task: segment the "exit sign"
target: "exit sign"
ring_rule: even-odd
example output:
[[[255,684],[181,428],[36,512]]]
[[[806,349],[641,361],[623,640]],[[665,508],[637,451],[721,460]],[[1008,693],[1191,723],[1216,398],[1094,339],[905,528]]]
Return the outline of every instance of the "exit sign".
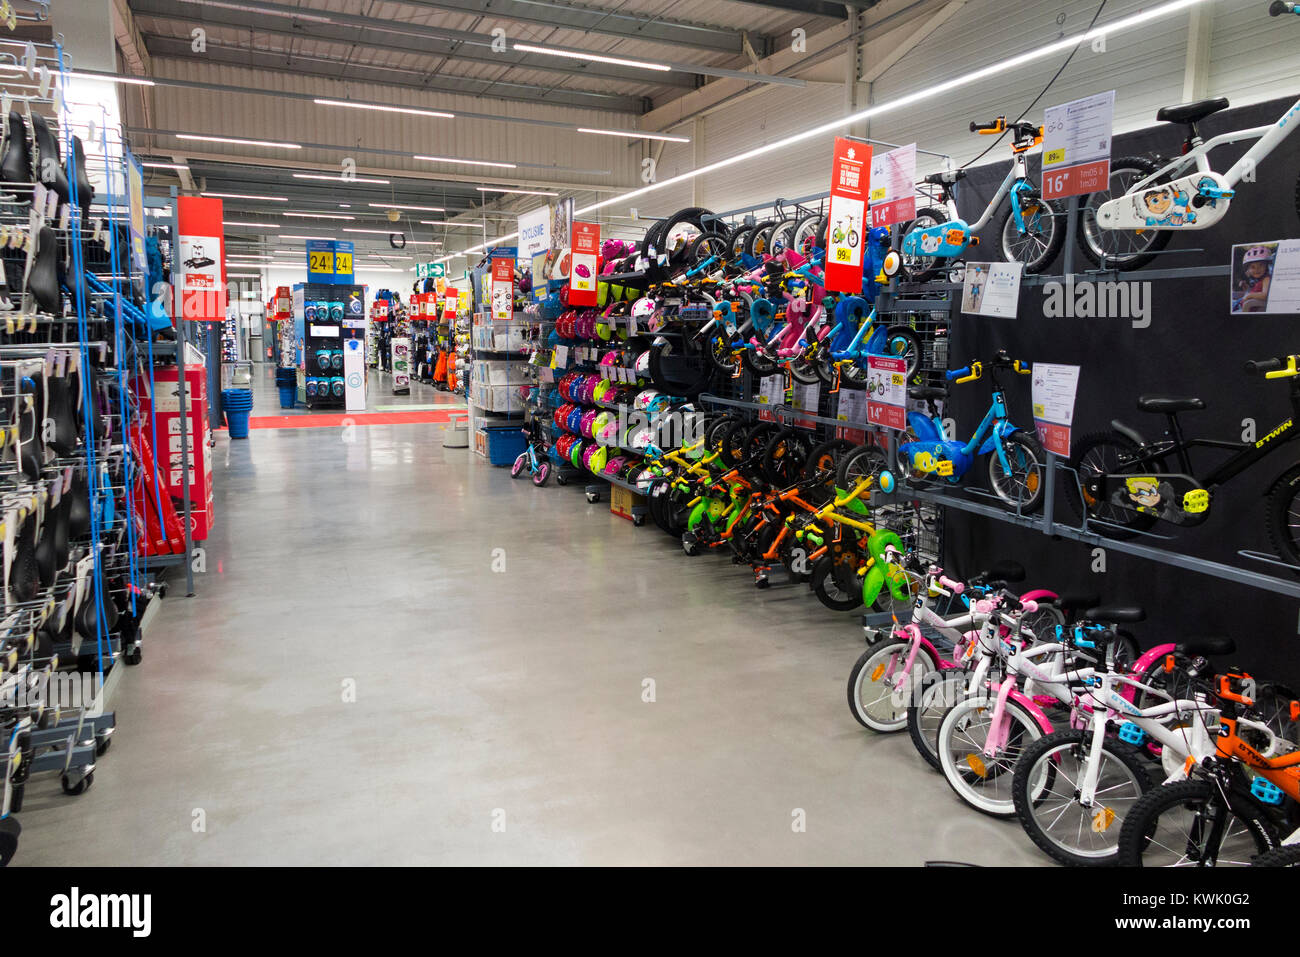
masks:
[[[430,278],[435,279],[445,278],[445,264],[441,263],[427,263],[425,264],[417,264],[417,278],[424,279]]]

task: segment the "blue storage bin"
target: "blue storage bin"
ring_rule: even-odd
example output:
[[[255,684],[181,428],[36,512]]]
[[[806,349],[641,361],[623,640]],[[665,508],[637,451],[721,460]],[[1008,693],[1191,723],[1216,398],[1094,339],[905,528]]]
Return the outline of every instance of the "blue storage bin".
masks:
[[[480,427],[486,438],[487,459],[494,466],[510,466],[527,447],[527,439],[519,424],[509,425]]]

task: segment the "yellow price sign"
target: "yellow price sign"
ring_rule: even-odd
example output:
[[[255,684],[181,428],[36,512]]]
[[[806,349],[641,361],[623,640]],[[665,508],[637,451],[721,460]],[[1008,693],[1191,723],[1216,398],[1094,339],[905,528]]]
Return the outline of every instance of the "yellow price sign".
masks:
[[[902,374],[894,373],[891,376],[891,381],[892,385],[897,386],[903,385],[905,381],[905,377]]]
[[[875,202],[885,198],[887,191],[886,187],[879,187],[872,190],[870,194],[870,201]]]
[[[309,272],[321,274],[333,274],[335,270],[334,267],[334,252],[313,251],[309,253]]]
[[[836,249],[836,262],[851,262],[852,256],[851,249],[842,247]]]
[[[1057,148],[1043,154],[1043,166],[1055,165],[1064,162],[1066,156],[1066,152],[1064,148]]]
[[[338,252],[334,257],[334,268],[333,270],[335,274],[346,275],[352,274],[353,270],[353,254],[346,252]]]

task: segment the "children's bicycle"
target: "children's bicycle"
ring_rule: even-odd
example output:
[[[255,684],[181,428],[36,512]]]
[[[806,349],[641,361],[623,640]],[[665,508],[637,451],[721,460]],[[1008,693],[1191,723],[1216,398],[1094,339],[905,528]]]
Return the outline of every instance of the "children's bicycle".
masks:
[[[995,495],[1009,506],[1027,512],[1035,511],[1041,504],[1046,477],[1044,453],[1036,437],[1013,424],[1008,416],[1004,390],[997,373],[1009,370],[1022,375],[1031,374],[1030,363],[1012,359],[1002,350],[987,365],[993,385],[990,407],[968,441],[949,438],[935,402],[948,396],[945,387],[912,387],[909,396],[927,403],[930,415],[910,409],[907,416],[910,435],[905,434],[897,449],[897,470],[908,475],[914,484],[938,477],[952,484],[959,483],[981,455],[988,455],[988,482]],[[978,380],[985,374],[985,363],[975,362],[963,368],[946,372],[947,379],[959,384]],[[841,466],[846,469],[854,468],[851,455]]]
[[[1300,113],[1300,99],[1273,124],[1225,133],[1203,141],[1197,126],[1202,120],[1229,107],[1227,98],[1214,98],[1163,108],[1156,113],[1157,120],[1185,125],[1186,134],[1180,155],[1171,160],[1126,157],[1111,162],[1111,191],[1089,195],[1084,201],[1080,221],[1083,251],[1095,263],[1118,269],[1136,269],[1151,261],[1168,243],[1174,231],[1209,229],[1226,215],[1240,181],[1252,182],[1259,164],[1295,129]],[[1222,175],[1210,165],[1209,153],[1218,147],[1251,139],[1258,141]],[[1269,5],[1269,15],[1300,14],[1300,4],[1277,0]]]
[[[1290,378],[1292,415],[1251,443],[1185,437],[1177,417],[1180,412],[1205,409],[1205,401],[1197,397],[1146,395],[1137,400],[1139,410],[1166,416],[1167,437],[1150,443],[1134,429],[1115,419],[1112,431],[1083,436],[1075,443],[1069,465],[1078,475],[1079,489],[1067,487],[1067,498],[1078,514],[1105,524],[1106,533],[1118,538],[1148,529],[1159,521],[1181,526],[1199,525],[1209,517],[1216,488],[1300,436],[1293,423],[1300,419],[1300,355],[1246,362],[1247,374],[1262,374],[1268,379]],[[1266,499],[1266,532],[1276,552],[1284,560],[1300,565],[1300,462],[1294,462],[1272,481]],[[1211,448],[1234,453],[1212,470],[1196,476],[1188,452],[1194,448]]]
[[[528,446],[515,460],[511,468],[511,478],[517,478],[527,469],[531,475],[535,486],[540,487],[545,485],[549,477],[551,465],[548,457],[546,443],[541,434],[539,423],[535,420],[530,420],[529,426],[521,431],[528,439]]]
[[[961,169],[927,175],[923,181],[940,191],[941,206],[921,209],[916,218],[903,227],[903,270],[913,281],[923,281],[941,275],[977,240],[976,234],[990,222],[1006,197],[1011,200],[998,228],[1002,253],[1006,262],[1021,262],[1025,273],[1039,273],[1051,265],[1064,244],[1066,228],[1063,209],[1042,197],[1041,190],[1029,179],[1027,152],[1042,143],[1042,127],[1023,122],[1008,124],[1004,116],[989,124],[970,123],[970,131],[985,135],[1000,135],[1010,129],[1013,134],[1013,165],[979,218],[969,225],[958,213],[954,188],[967,174]]]

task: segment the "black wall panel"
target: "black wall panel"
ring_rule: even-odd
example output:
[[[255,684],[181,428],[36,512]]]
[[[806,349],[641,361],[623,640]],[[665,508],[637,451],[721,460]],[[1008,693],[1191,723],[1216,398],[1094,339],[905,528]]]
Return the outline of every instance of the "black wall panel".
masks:
[[[1111,418],[1120,418],[1150,438],[1163,432],[1165,419],[1137,411],[1134,400],[1142,393],[1163,393],[1203,397],[1209,408],[1180,417],[1187,434],[1240,441],[1245,417],[1255,418],[1259,436],[1290,415],[1289,380],[1266,380],[1243,374],[1245,360],[1300,352],[1300,315],[1230,315],[1227,277],[1150,280],[1151,326],[1138,329],[1126,318],[1045,318],[1042,287],[1024,287],[1016,321],[962,315],[953,325],[950,366],[989,356],[999,347],[1028,360],[1081,365],[1074,436],[1106,429]],[[1263,676],[1300,684],[1300,600],[1111,551],[1107,553],[1105,574],[1092,573],[1092,547],[949,509],[946,527],[947,559],[951,568],[965,574],[1002,557],[1015,557],[1031,569],[1031,584],[1063,590],[1097,590],[1109,601],[1141,603],[1148,609],[1148,622],[1134,629],[1145,644],[1199,634],[1231,634],[1239,644],[1236,661]],[[1256,183],[1242,183],[1226,218],[1212,229],[1175,234],[1167,253],[1147,268],[1227,264],[1232,244],[1300,236],[1296,204],[1300,137],[1292,137],[1259,166]],[[1206,524],[1183,530],[1161,524],[1152,530],[1175,538],[1149,544],[1282,576],[1289,573],[1236,555],[1238,548],[1269,550],[1264,530],[1264,493],[1274,477],[1300,459],[1299,441],[1280,450],[1219,490]],[[1115,138],[1112,156],[1178,153],[1183,128],[1165,124]],[[1293,101],[1288,99],[1221,113],[1202,123],[1203,136],[1274,122]],[[1005,174],[1007,162],[971,170],[958,199],[963,217],[975,219]],[[988,379],[953,388],[950,407],[965,438],[988,407]],[[1013,421],[1032,430],[1029,381],[1026,376],[1007,390]],[[1215,170],[1225,171],[1250,144],[1218,149],[1211,158]],[[987,251],[969,253],[970,260],[997,260],[995,225],[981,237]],[[1203,449],[1193,463],[1215,462],[1222,453]],[[1055,514],[1063,520],[1071,517],[1063,501]],[[1088,262],[1076,254],[1075,270],[1083,270]],[[1142,282],[1144,269],[1123,275]],[[1064,252],[1051,271],[1064,269]],[[982,144],[972,135],[972,153]]]

